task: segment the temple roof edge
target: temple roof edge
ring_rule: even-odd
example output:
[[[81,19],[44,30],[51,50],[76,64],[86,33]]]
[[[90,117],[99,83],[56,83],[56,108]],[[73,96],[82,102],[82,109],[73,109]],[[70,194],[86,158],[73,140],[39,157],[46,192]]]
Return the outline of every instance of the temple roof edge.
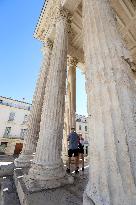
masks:
[[[55,22],[55,18],[57,11],[58,7],[60,7],[60,5],[61,1],[59,0],[46,0],[43,5],[42,10],[39,17],[38,22],[35,29],[34,34],[34,38],[35,38],[41,41],[44,41],[46,35],[49,31],[51,26],[52,27],[53,26]]]

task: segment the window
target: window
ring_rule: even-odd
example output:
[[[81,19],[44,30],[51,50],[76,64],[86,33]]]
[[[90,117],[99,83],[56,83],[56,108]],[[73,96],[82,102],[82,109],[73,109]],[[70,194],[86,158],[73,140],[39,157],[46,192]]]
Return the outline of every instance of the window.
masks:
[[[87,126],[85,126],[85,131],[87,131]]]
[[[4,137],[8,137],[9,136],[11,131],[11,127],[6,127],[4,134]]]
[[[3,104],[3,100],[0,100],[0,104]]]
[[[21,131],[20,135],[21,139],[25,139],[24,138],[26,134],[27,129],[21,129]]]
[[[15,117],[15,113],[13,112],[11,112],[9,116],[9,120],[7,121],[13,121]]]
[[[26,115],[25,114],[23,123],[27,123],[28,119],[28,115]]]
[[[76,119],[76,122],[81,122],[81,119]]]
[[[81,130],[81,125],[79,125],[79,130]]]

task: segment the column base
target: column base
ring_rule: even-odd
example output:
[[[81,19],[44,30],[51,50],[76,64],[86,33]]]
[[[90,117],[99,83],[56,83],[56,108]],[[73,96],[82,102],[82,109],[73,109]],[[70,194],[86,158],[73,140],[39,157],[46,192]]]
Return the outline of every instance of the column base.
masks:
[[[18,167],[23,167],[21,168],[26,167],[30,167],[34,156],[34,154],[27,154],[24,153],[20,154],[20,156],[16,159],[14,161],[15,166]]]
[[[26,186],[28,190],[28,191],[33,192],[42,190],[55,188],[63,186],[67,184],[73,184],[74,180],[72,176],[67,176],[64,170],[63,166],[53,167],[44,167],[43,165],[39,165],[33,164],[32,168],[30,168],[28,175],[24,175],[24,181]]]
[[[100,196],[99,195],[97,191],[95,185],[91,190],[91,185],[88,183],[84,192],[83,197],[83,205],[99,205],[97,204],[102,205],[110,205],[110,202],[108,198],[108,195],[105,194],[105,198],[103,198]]]

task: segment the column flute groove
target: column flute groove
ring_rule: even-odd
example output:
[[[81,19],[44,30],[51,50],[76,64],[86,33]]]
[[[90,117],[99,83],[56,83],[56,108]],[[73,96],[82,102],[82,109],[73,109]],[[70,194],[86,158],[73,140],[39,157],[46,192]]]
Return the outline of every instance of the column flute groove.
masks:
[[[89,182],[84,195],[84,204],[87,205],[95,204],[100,205],[134,205],[136,200],[135,167],[136,157],[135,143],[136,139],[135,135],[136,131],[134,124],[134,119],[133,115],[135,110],[132,105],[136,106],[135,95],[136,87],[134,83],[134,78],[131,71],[127,65],[122,60],[125,50],[117,30],[113,13],[108,0],[87,0],[83,2],[83,18],[84,40],[84,48],[85,56],[87,81],[88,111],[91,116],[89,119],[89,127],[91,131],[90,136],[90,162]]]
[[[47,79],[49,69],[51,52],[52,48],[52,42],[48,39],[47,38],[45,45],[44,49],[43,47],[44,57],[43,62],[41,68],[38,79],[36,85],[36,87],[33,98],[32,106],[29,117],[28,122],[28,127],[26,135],[24,141],[22,153],[20,155],[15,161],[15,165],[19,167],[25,167],[30,166],[31,162],[29,161],[33,159],[33,154],[36,150],[36,147],[38,139],[40,128],[41,115],[42,111],[43,101]]]
[[[76,127],[76,122],[75,118],[76,110],[76,68],[78,61],[78,59],[74,57],[69,56],[68,59],[68,82],[69,86],[68,84],[68,89],[70,89],[69,93],[70,92],[69,98],[71,99],[69,99],[70,103],[70,113],[71,123],[71,127],[77,128]]]
[[[57,187],[62,185],[67,182],[68,182],[66,178],[63,163],[61,158],[62,144],[63,133],[64,119],[65,97],[66,87],[66,73],[67,57],[68,35],[68,31],[67,14],[62,10],[58,12],[58,18],[56,24],[56,31],[54,43],[52,53],[49,72],[43,106],[42,114],[41,118],[39,138],[38,142],[35,156],[33,162],[32,167],[31,167],[27,176],[25,176],[25,182],[28,189],[32,191],[44,189]]]

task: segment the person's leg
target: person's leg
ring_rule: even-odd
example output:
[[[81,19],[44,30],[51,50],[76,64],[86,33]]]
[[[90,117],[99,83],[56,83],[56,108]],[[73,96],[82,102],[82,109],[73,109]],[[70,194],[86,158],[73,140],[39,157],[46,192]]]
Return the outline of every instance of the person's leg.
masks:
[[[82,159],[81,156],[81,149],[79,149],[78,152],[78,162],[80,166],[80,159]]]
[[[66,172],[69,173],[70,173],[70,167],[71,163],[72,151],[70,150],[68,150],[68,163]]]
[[[70,169],[71,161],[71,157],[69,157],[68,160],[68,169]]]
[[[81,154],[82,164],[82,171],[84,171],[84,153]]]
[[[80,172],[78,171],[79,165],[79,155],[78,150],[79,149],[75,150],[74,154],[75,160],[75,173],[76,173]]]
[[[78,156],[77,156],[78,159],[76,160],[76,158],[75,158],[75,166],[77,166],[77,169],[79,169],[79,164],[80,164],[80,150],[78,149]],[[76,162],[76,161],[78,161]],[[77,165],[76,165],[77,164]]]

